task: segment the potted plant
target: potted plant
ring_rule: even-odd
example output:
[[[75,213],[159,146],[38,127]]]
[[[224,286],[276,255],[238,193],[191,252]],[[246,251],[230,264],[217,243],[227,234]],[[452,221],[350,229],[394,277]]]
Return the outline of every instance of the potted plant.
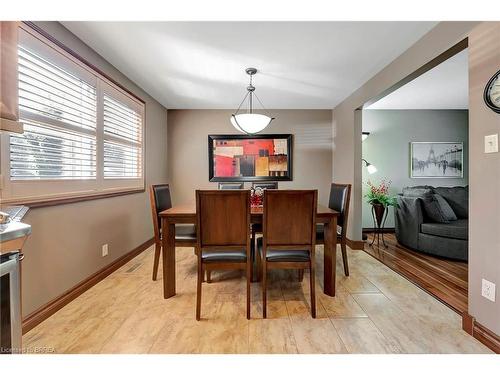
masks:
[[[367,199],[367,203],[371,204],[378,229],[379,228],[383,227],[383,219],[388,207],[398,205],[396,197],[389,195],[389,189],[391,184],[390,180],[383,179],[377,186],[370,181],[365,184],[368,186],[368,191],[365,197]]]

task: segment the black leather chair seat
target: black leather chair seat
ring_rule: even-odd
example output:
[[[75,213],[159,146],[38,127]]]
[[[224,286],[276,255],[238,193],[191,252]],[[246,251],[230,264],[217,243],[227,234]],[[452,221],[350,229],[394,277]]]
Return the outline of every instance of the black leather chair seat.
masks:
[[[252,230],[257,233],[262,233],[263,229],[263,225],[260,223],[255,223],[257,224],[252,224]]]
[[[324,241],[324,224],[320,223],[322,224],[316,224],[316,240],[319,241]],[[337,231],[337,237],[341,236],[340,229],[339,227]]]
[[[193,224],[175,224],[175,240],[178,241],[187,241],[194,242],[197,240],[196,231],[196,226]]]
[[[231,251],[218,251],[207,251],[203,252],[202,257],[202,261],[206,263],[219,262],[224,262],[245,263],[247,258],[245,250],[237,251],[239,250]]]
[[[196,236],[196,226],[193,224],[175,224],[175,228],[176,234],[175,239],[177,240],[196,241],[197,237]]]
[[[310,252],[307,250],[267,250],[266,257],[267,262],[308,262],[310,259]],[[258,238],[257,243],[258,249],[262,257],[263,245],[262,238]]]

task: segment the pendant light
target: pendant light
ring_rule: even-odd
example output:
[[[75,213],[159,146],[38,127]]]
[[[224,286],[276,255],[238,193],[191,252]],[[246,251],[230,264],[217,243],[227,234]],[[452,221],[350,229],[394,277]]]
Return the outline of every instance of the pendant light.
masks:
[[[253,98],[255,97],[266,112],[268,112],[265,108],[260,100],[255,93],[255,88],[252,84],[252,78],[257,72],[257,68],[248,68],[244,71],[250,76],[250,82],[246,94],[235,113],[231,115],[231,124],[239,131],[248,134],[255,134],[265,129],[275,118],[270,116],[253,112]],[[247,113],[239,113],[241,107],[247,98],[249,102],[249,109]]]

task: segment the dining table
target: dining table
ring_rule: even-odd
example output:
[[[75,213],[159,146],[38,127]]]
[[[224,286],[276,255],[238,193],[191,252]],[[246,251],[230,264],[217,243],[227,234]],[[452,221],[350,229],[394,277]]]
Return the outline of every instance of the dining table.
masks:
[[[175,246],[175,224],[196,224],[197,219],[196,214],[196,203],[191,203],[176,205],[159,213],[162,223],[162,261],[163,283],[163,292],[165,300],[176,295],[176,269]],[[336,258],[337,236],[337,220],[339,212],[322,205],[317,205],[316,222],[324,224],[324,250],[323,254],[324,272],[324,277],[323,290],[326,295],[335,297],[336,275]],[[251,206],[251,224],[261,224],[263,221],[263,210],[262,206]]]

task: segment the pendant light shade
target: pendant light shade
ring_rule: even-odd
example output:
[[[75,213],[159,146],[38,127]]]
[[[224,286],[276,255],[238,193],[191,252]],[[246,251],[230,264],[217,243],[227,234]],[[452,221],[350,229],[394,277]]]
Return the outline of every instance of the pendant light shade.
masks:
[[[263,130],[270,124],[273,119],[265,115],[253,113],[247,113],[245,114],[239,114],[231,116],[231,122],[234,127],[238,130],[244,133],[250,134],[254,134],[259,132]]]
[[[252,76],[257,73],[257,69],[253,68],[247,68],[246,72],[250,77],[250,83],[247,89],[247,93],[240,104],[236,112],[232,114],[230,120],[233,126],[239,131],[246,134],[255,134],[265,129],[274,119],[274,117],[258,113],[253,113],[253,98],[255,97],[263,108],[265,109],[260,100],[255,93],[255,88],[252,84]],[[249,109],[247,113],[239,113],[241,107],[248,97]]]
[[[361,160],[365,163],[365,165],[369,174],[373,174],[377,172],[378,170],[374,165],[368,162],[364,159]]]

